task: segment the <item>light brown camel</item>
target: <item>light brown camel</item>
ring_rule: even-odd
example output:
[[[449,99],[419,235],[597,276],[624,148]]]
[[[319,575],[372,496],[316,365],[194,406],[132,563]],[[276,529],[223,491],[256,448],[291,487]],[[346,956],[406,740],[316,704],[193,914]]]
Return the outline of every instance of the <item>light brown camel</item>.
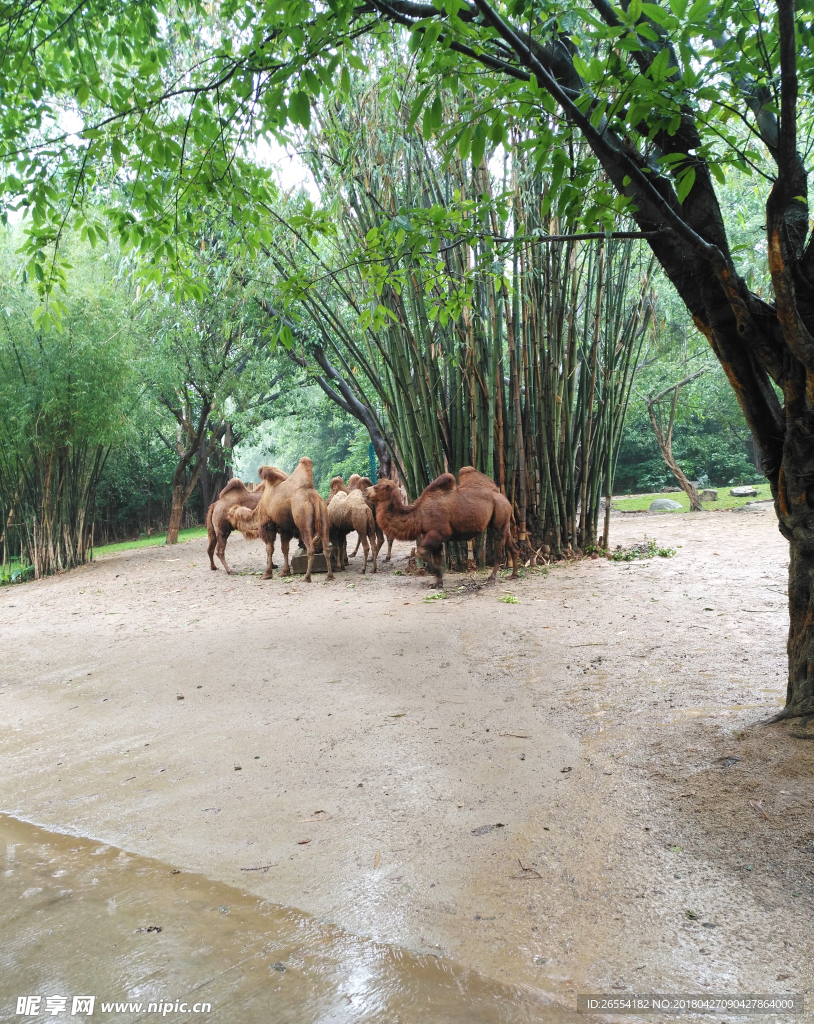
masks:
[[[260,502],[254,510],[247,507],[235,507],[229,513],[229,520],[234,527],[241,521],[258,530],[267,522],[280,534],[284,563],[281,576],[291,575],[289,561],[289,544],[292,537],[300,537],[306,549],[308,561],[304,582],[310,582],[317,536],[321,538],[327,566],[327,579],[334,579],[330,555],[329,527],[327,505],[313,486],[313,464],[311,458],[303,457],[289,477],[276,467],[264,466],[257,473],[265,483]],[[263,578],[273,578],[270,567]]]
[[[363,547],[364,559],[362,574],[366,572],[369,548],[372,548],[372,572],[376,574],[378,549],[375,519],[361,491],[357,489],[350,493],[340,475],[331,480],[328,507],[331,540],[335,545],[338,554],[337,567],[343,569],[348,565],[347,536],[349,532],[355,531]]]
[[[368,488],[372,486],[371,480],[366,477],[360,477],[357,473],[349,476],[348,487],[349,492],[360,490],[364,496]],[[368,505],[374,513],[374,521],[376,533],[377,547],[377,555],[384,543],[385,535],[375,521],[375,507],[365,498]],[[388,545],[387,552],[384,562],[390,561],[394,539],[392,536],[386,537]],[[350,557],[355,557],[361,543],[361,537],[358,537],[356,548]],[[404,504],[408,503],[406,493],[402,492]]]
[[[418,540],[417,552],[434,575],[436,587],[443,587],[443,544],[452,541],[469,541],[487,528],[495,532],[495,563],[488,582],[494,582],[507,549],[512,561],[512,578],[517,578],[519,550],[511,535],[513,513],[511,505],[492,480],[471,467],[462,467],[457,485],[453,474],[443,474],[430,484],[412,505],[404,505],[395,481],[384,479],[366,491],[366,497],[376,505],[376,521],[384,532],[400,540]]]
[[[217,571],[212,554],[216,553],[228,575],[233,573],[225,558],[225,549],[227,541],[234,528],[228,517],[229,510],[237,506],[242,506],[255,510],[262,497],[263,484],[246,484],[238,478],[231,478],[220,492],[216,500],[207,509],[206,524],[209,541],[207,553],[209,557],[211,570]],[[258,530],[254,529],[243,523],[236,526],[247,540],[262,538],[266,546],[267,556],[267,571],[272,567],[272,557],[274,542],[273,532],[265,525]]]

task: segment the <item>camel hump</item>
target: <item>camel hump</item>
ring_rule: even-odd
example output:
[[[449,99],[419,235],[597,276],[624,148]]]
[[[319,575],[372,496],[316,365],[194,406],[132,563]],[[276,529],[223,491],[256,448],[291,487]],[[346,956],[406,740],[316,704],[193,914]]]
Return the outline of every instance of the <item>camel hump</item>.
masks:
[[[357,485],[357,489],[362,490],[372,486],[372,481],[367,477],[358,478]]]
[[[486,475],[478,471],[473,466],[464,466],[459,471],[459,486],[463,487],[472,486],[482,487],[489,490],[499,492],[499,489],[494,481]]]
[[[238,478],[231,478],[218,494],[218,499],[223,499],[228,494],[234,491],[245,490],[245,486],[242,480]]]
[[[332,496],[339,492],[348,493],[348,488],[345,484],[341,474],[332,478],[330,482],[330,494]]]
[[[281,482],[287,479],[287,475],[281,470],[276,467],[270,466],[263,466],[258,469],[258,474],[263,480],[273,484]]]
[[[454,490],[457,485],[453,475],[449,473],[444,473],[426,487],[423,493],[426,494],[431,493],[448,492]]]
[[[294,480],[295,486],[304,486],[313,487],[313,463],[311,459],[307,457],[302,457],[299,461],[298,466],[291,475]]]

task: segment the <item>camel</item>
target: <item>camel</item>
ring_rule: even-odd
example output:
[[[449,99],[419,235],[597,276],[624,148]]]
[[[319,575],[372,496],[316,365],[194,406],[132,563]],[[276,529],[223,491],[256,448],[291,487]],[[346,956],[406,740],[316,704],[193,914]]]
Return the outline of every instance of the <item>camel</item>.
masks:
[[[361,491],[357,489],[349,491],[340,475],[331,479],[328,511],[331,538],[338,553],[337,568],[344,569],[348,563],[347,546],[347,533],[355,531],[363,547],[364,559],[362,574],[366,572],[369,546],[372,550],[373,573],[377,573],[377,559],[378,549],[375,518]]]
[[[209,541],[207,552],[209,557],[211,570],[218,571],[212,555],[216,553],[228,575],[233,573],[225,558],[225,549],[227,541],[234,528],[228,517],[229,510],[237,506],[242,506],[255,510],[262,496],[263,484],[245,484],[239,478],[231,478],[220,492],[216,501],[211,504],[207,510],[206,523]],[[265,525],[257,530],[241,523],[236,526],[247,540],[262,538],[266,546],[267,554],[267,571],[273,568],[272,559],[274,536]]]
[[[372,481],[366,477],[361,477],[357,474],[354,474],[349,477],[348,486],[348,491],[351,492],[358,490],[364,495],[367,489],[372,486]],[[375,521],[375,508],[370,502],[365,499],[371,509],[374,513],[374,521],[376,533],[377,547],[377,555],[384,543],[385,538],[384,534]],[[392,547],[394,539],[391,535],[386,538],[388,543],[387,554],[384,560],[386,562],[391,560]],[[361,543],[361,536],[358,536],[356,548],[350,557],[355,557]],[[403,500],[407,504],[407,494],[402,490]]]
[[[518,548],[511,535],[513,513],[511,505],[492,480],[472,467],[463,467],[459,472],[459,484],[450,473],[442,474],[426,488],[412,505],[405,505],[394,480],[384,479],[366,490],[366,498],[376,506],[376,522],[384,532],[400,540],[417,540],[417,551],[435,577],[435,586],[443,588],[443,544],[452,541],[468,541],[489,527],[495,531],[495,562],[488,582],[493,584],[507,549],[512,561],[512,578],[518,578]]]
[[[269,524],[275,536],[280,533],[284,563],[281,576],[290,575],[289,544],[292,537],[300,537],[308,555],[307,570],[303,580],[310,583],[315,549],[315,539],[321,538],[326,560],[328,580],[334,578],[330,552],[328,513],[326,503],[313,486],[313,464],[311,458],[303,457],[289,477],[276,467],[262,466],[257,473],[265,483],[260,501],[254,510],[246,506],[237,506],[229,511],[229,522],[236,527],[241,522],[260,530],[264,524]],[[269,579],[274,577],[270,565],[263,578]]]

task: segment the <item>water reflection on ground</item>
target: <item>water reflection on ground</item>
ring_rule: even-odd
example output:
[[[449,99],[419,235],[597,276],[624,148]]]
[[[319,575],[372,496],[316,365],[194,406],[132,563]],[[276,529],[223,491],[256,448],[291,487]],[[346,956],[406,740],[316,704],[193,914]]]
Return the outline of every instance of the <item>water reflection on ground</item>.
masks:
[[[291,910],[269,904],[224,885],[85,839],[53,833],[0,815],[0,858],[5,854],[0,901],[0,1021],[35,1020],[18,1014],[18,998],[39,996],[41,1001],[27,1006],[40,1020],[81,1019],[87,1015],[87,1003],[72,1014],[74,996],[96,996],[92,1020],[132,1021],[171,1017],[234,1024],[311,1024],[342,1022],[477,1024],[571,1024],[578,1015],[543,1003],[538,995],[458,969],[445,961],[365,940]]]

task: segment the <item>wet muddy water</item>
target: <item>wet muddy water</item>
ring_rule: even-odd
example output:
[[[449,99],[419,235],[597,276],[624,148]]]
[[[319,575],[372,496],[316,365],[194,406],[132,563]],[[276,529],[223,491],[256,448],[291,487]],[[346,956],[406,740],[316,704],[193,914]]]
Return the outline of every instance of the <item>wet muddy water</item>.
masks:
[[[578,1015],[545,1004],[537,995],[454,967],[441,959],[362,939],[296,911],[273,905],[202,877],[83,838],[55,833],[0,815],[0,936],[0,1022],[37,1019],[17,1015],[19,997],[40,996],[38,1020],[84,1019],[71,1013],[73,996],[96,996],[92,1019],[134,1021],[168,1017],[246,1024],[309,1024],[358,1021],[392,1024],[442,1020],[446,1024],[488,1024],[536,1022],[570,1024]],[[48,998],[66,997],[65,1010],[53,1016],[46,1010]],[[103,1008],[102,1003],[141,1003],[141,1007]]]

